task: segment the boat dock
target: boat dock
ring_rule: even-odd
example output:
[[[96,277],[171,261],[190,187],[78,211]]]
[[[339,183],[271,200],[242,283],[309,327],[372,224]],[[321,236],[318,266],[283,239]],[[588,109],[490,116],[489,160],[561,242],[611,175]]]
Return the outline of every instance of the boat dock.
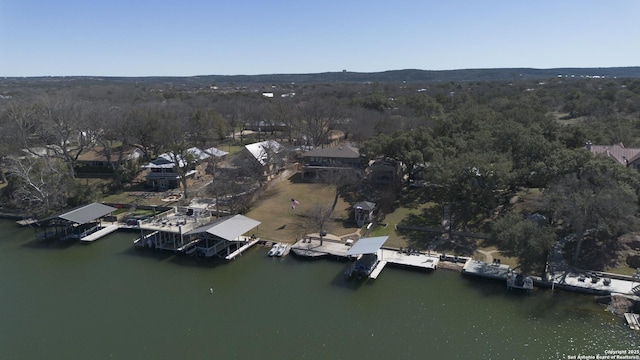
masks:
[[[482,277],[493,279],[506,281],[509,274],[511,270],[508,265],[498,264],[490,264],[482,261],[476,260],[467,260],[462,270],[463,274]]]
[[[387,261],[382,260],[381,262],[380,260],[369,276],[370,279],[376,279],[383,269],[387,263]]]
[[[631,313],[624,313],[624,316],[630,328],[634,330],[640,330],[640,316],[639,314]]]
[[[548,286],[565,290],[574,291],[597,295],[606,295],[614,293],[633,295],[637,295],[636,290],[634,287],[637,283],[632,280],[625,280],[592,272],[579,272],[568,271],[555,273],[548,275],[545,281],[540,281],[541,284]]]
[[[376,279],[387,264],[399,266],[428,270],[433,270],[437,269],[440,259],[439,255],[422,253],[415,251],[411,252],[387,248],[379,248],[376,253],[379,262],[369,275],[369,278]],[[315,258],[325,256],[334,256],[340,258],[349,259],[354,257],[346,255],[352,244],[324,239],[321,246],[320,240],[315,238],[305,238],[297,242],[291,246],[291,251],[298,256]]]
[[[83,241],[88,242],[92,242],[97,240],[105,236],[114,232],[119,229],[119,225],[115,224],[111,224],[104,227],[99,230],[81,238],[80,240]]]
[[[260,241],[260,240],[256,238],[247,242],[247,243],[225,257],[226,260],[231,260],[240,255],[245,251]]]

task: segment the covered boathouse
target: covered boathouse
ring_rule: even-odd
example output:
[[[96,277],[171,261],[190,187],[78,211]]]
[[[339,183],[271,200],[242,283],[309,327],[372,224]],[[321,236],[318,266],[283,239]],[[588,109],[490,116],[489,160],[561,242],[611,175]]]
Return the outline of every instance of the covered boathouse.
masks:
[[[227,259],[231,259],[249,247],[255,244],[259,240],[254,236],[242,236],[258,226],[260,222],[241,215],[230,216],[211,221],[209,211],[189,208],[184,211],[179,210],[174,213],[144,222],[140,221],[137,226],[141,232],[141,236],[133,242],[135,246],[141,248],[150,248],[158,250],[167,250],[190,255],[206,257],[218,256]]]
[[[349,277],[355,276],[376,278],[386,263],[378,258],[378,253],[383,244],[388,238],[388,236],[381,236],[379,237],[363,238],[357,241],[345,254],[348,257],[356,257],[356,260],[346,275]],[[374,275],[374,270],[376,270],[379,269]]]
[[[261,222],[254,220],[242,215],[237,215],[229,217],[221,218],[211,223],[192,230],[184,235],[189,236],[191,246],[185,250],[185,254],[192,254],[205,257],[218,256],[227,259],[231,259],[245,249],[256,243],[258,240],[255,235],[247,236],[242,236],[258,226]]]
[[[116,208],[99,203],[92,203],[61,214],[49,217],[38,221],[35,228],[36,234],[36,239],[43,240],[52,240],[83,239],[98,231],[102,228],[102,219],[106,216],[117,210]]]

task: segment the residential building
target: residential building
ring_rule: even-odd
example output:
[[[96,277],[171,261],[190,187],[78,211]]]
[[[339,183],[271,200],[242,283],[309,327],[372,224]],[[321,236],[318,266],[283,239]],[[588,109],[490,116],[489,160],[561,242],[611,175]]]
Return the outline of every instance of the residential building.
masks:
[[[382,185],[396,183],[400,181],[402,177],[402,173],[401,162],[390,158],[380,158],[370,162],[370,164],[367,170],[368,176],[372,183]]]
[[[183,171],[179,171],[187,177],[190,177],[196,174],[195,166],[196,164],[213,156],[220,158],[226,156],[227,152],[219,150],[213,147],[205,150],[201,150],[196,147],[192,147],[185,151],[194,158],[189,161],[181,158],[172,153],[165,153],[160,155],[153,161],[142,167],[150,170],[146,177],[146,185],[155,190],[164,190],[178,188],[180,177],[179,172],[175,165],[177,165],[181,168],[188,167]]]
[[[286,148],[279,143],[273,140],[268,140],[264,141],[245,145],[245,153],[249,159],[251,159],[255,166],[261,173],[263,176],[267,177],[285,166],[286,158]]]
[[[319,148],[303,153],[301,161],[301,170],[303,178],[309,178],[317,176],[319,173],[331,171],[354,171],[363,172],[363,164],[358,149],[347,145],[333,147],[323,148]]]
[[[134,147],[128,147],[123,149],[122,146],[113,148],[109,151],[101,146],[96,146],[83,152],[79,155],[76,162],[77,166],[98,169],[111,169],[113,165],[119,162],[123,165],[127,163],[134,165],[138,163],[143,156],[143,151]]]
[[[592,153],[592,154],[605,156],[627,167],[631,167],[635,169],[640,169],[640,148],[626,148],[622,142],[610,146],[608,145],[594,145],[589,142],[586,145],[586,149]]]

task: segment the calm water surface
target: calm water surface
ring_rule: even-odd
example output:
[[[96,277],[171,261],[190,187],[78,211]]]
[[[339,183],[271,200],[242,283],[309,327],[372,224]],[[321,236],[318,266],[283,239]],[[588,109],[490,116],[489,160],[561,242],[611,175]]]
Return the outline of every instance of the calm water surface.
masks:
[[[638,349],[640,337],[627,328],[623,320],[608,313],[588,296],[539,290],[528,296],[507,292],[502,283],[468,279],[453,271],[439,270],[430,274],[387,267],[376,281],[356,284],[342,280],[346,263],[330,260],[306,261],[290,256],[285,259],[268,258],[266,248],[256,247],[233,262],[206,261],[136,250],[131,246],[135,233],[118,232],[91,244],[71,242],[64,246],[37,242],[31,229],[17,228],[13,222],[0,220],[0,359],[229,359],[362,359],[554,359],[572,355],[604,354],[605,350]]]

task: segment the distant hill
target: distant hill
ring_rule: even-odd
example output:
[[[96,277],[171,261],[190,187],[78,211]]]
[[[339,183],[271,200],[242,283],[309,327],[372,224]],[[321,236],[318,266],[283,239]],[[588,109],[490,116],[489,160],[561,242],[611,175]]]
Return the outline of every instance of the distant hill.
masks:
[[[0,84],[6,85],[10,84],[17,85],[21,84],[58,86],[71,85],[124,84],[123,83],[143,85],[163,84],[172,83],[178,85],[190,87],[205,87],[214,84],[232,84],[241,85],[245,84],[324,83],[351,83],[374,82],[389,83],[412,82],[432,82],[455,81],[461,82],[476,81],[510,81],[522,79],[541,79],[561,76],[566,77],[578,77],[633,78],[640,77],[640,67],[613,67],[609,68],[564,68],[544,69],[522,68],[478,69],[444,70],[438,71],[409,69],[367,73],[346,71],[303,74],[228,75],[209,75],[185,77],[110,77],[88,76],[44,77],[10,77],[0,78]]]

